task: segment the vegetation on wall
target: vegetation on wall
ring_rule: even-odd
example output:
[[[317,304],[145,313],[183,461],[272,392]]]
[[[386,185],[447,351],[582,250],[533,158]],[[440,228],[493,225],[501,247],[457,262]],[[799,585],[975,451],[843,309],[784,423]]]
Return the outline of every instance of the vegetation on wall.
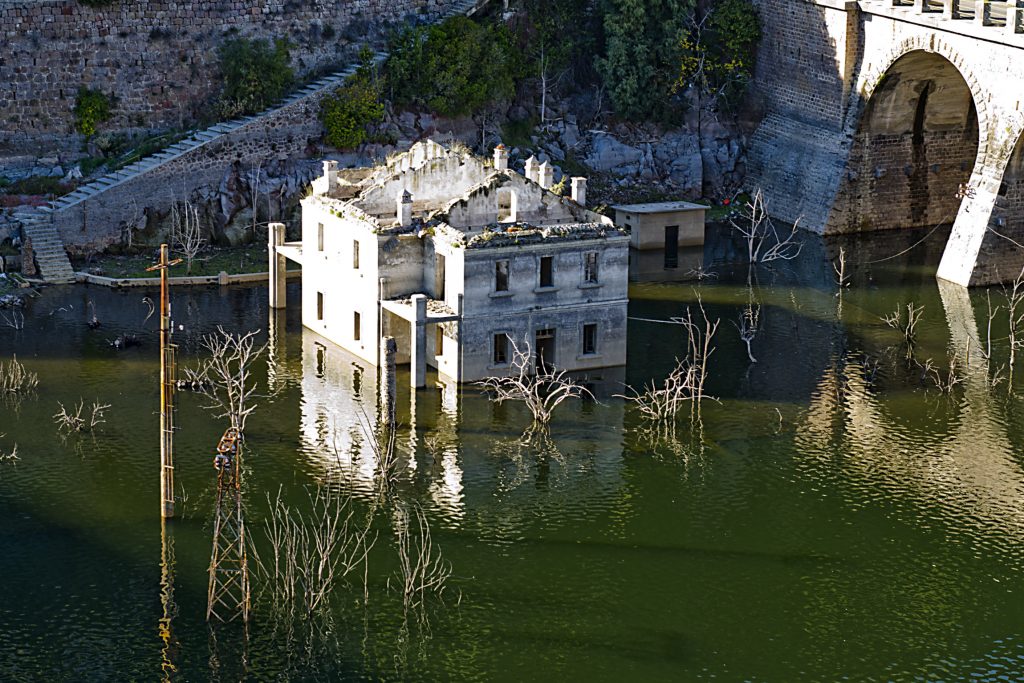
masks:
[[[77,94],[73,111],[75,123],[75,129],[88,137],[94,136],[100,123],[110,120],[112,113],[112,99],[100,91],[81,87]]]
[[[752,77],[757,45],[761,37],[760,21],[756,9],[750,0],[718,0],[707,12],[693,21],[679,42],[680,64],[677,88],[695,87],[700,97],[735,99],[742,94]]]
[[[218,105],[218,113],[222,118],[258,113],[283,98],[294,83],[294,75],[290,63],[289,44],[284,40],[276,40],[272,45],[266,41],[238,38],[225,42],[219,51],[220,67],[225,82]]]
[[[364,54],[362,67],[345,84],[323,99],[321,106],[321,120],[326,130],[325,140],[330,145],[341,148],[349,148],[357,146],[367,139],[367,127],[371,124],[382,120],[384,113],[384,106],[381,100],[381,90],[377,76],[368,56]]]
[[[478,23],[465,17],[454,17],[436,25],[406,29],[392,40],[390,56],[385,65],[386,87],[391,100],[401,106],[423,106],[444,116],[472,115],[497,102],[510,99],[514,93],[519,66],[509,30],[500,23]]]

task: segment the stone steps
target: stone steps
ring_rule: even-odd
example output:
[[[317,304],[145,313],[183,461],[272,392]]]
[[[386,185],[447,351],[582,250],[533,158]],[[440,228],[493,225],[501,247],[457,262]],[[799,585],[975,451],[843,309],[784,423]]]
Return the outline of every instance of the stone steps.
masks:
[[[75,281],[75,274],[56,228],[50,222],[36,221],[23,222],[22,229],[26,238],[30,239],[41,278],[51,283],[67,283]]]

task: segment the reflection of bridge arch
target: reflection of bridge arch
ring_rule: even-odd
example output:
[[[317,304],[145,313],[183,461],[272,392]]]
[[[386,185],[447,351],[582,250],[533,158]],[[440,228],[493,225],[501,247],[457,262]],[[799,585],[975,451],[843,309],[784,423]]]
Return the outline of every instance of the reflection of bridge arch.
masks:
[[[990,124],[983,94],[978,91],[976,80],[951,50],[922,49],[918,40],[908,40],[888,54],[877,71],[871,70],[861,90],[862,96],[846,126],[855,131],[847,164],[847,173],[839,189],[827,228],[828,232],[853,232],[899,228],[928,227],[954,221],[961,204],[960,186],[967,184],[977,163],[984,163],[985,146],[980,131],[987,131]]]

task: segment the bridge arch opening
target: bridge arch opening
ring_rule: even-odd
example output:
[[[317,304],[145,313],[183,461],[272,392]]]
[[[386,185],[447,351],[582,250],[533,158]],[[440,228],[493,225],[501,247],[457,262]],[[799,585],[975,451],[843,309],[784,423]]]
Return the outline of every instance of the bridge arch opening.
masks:
[[[866,103],[853,140],[846,172],[830,219],[829,232],[844,233],[880,230],[931,227],[941,223],[952,224],[963,201],[961,187],[967,185],[977,158],[980,138],[977,108],[969,85],[957,68],[943,56],[918,49],[903,55],[890,66]]]

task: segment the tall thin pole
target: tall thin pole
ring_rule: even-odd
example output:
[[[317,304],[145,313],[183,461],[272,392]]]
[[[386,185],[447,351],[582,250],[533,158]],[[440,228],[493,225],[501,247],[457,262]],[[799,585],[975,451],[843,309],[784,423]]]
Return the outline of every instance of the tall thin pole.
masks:
[[[165,519],[175,517],[174,494],[173,430],[175,355],[171,340],[171,329],[168,278],[167,269],[181,259],[171,262],[168,258],[168,244],[162,244],[160,248],[160,263],[149,270],[159,269],[161,282],[160,303],[160,393],[161,397],[160,416],[160,434],[161,480],[160,484],[161,506],[161,517]]]

